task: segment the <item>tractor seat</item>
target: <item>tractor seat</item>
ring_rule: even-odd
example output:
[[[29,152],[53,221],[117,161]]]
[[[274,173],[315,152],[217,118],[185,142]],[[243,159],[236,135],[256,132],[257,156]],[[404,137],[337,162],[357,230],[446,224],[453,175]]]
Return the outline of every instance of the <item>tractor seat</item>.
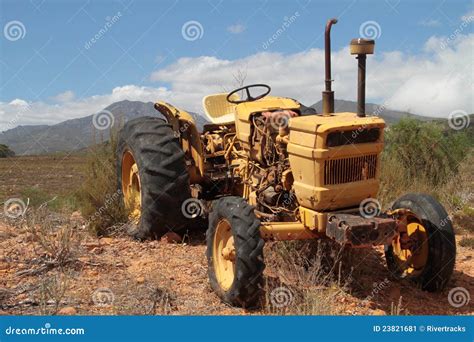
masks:
[[[210,123],[215,124],[227,124],[234,123],[235,119],[234,112],[236,105],[227,101],[227,93],[221,93],[217,94],[209,95],[203,98],[203,105],[204,111],[206,118]],[[230,98],[233,100],[239,100],[239,96],[235,94]]]

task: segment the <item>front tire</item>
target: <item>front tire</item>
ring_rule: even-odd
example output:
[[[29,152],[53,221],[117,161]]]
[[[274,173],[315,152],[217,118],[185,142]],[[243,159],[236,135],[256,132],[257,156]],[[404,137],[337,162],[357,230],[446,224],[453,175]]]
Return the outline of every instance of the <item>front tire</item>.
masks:
[[[213,202],[209,220],[209,227],[206,234],[207,246],[208,273],[211,287],[223,301],[229,304],[248,308],[256,305],[258,301],[262,288],[264,266],[263,251],[264,241],[260,235],[260,222],[254,214],[254,208],[247,203],[242,197],[224,197]]]
[[[138,239],[157,238],[168,232],[181,230],[188,221],[183,215],[181,208],[184,201],[190,197],[189,177],[185,163],[184,154],[177,137],[169,124],[164,120],[154,117],[141,117],[127,122],[119,134],[117,151],[118,157],[117,171],[119,183],[119,188],[122,192],[126,205],[131,214],[131,218],[138,226],[131,234]]]
[[[422,289],[432,292],[443,290],[453,273],[456,253],[455,236],[451,221],[446,211],[436,199],[429,195],[412,193],[404,195],[393,204],[392,209],[406,209],[410,211],[401,218],[407,222],[407,231],[402,233],[393,240],[392,244],[385,247],[385,252],[388,268],[394,277],[410,279],[420,285]]]

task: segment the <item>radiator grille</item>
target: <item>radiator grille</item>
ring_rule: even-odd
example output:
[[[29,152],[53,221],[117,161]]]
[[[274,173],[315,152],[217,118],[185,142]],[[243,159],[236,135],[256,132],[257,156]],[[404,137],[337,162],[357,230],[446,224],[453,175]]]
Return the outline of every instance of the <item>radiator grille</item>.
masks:
[[[331,160],[326,160],[324,166],[324,182],[326,185],[339,184],[360,181],[375,178],[377,166],[377,154],[368,155],[348,158],[335,159]]]

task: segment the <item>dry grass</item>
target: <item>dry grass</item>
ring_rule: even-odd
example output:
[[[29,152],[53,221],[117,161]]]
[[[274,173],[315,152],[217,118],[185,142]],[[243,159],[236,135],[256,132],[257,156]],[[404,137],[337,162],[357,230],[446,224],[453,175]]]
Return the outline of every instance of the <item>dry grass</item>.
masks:
[[[82,243],[85,236],[85,232],[72,222],[59,215],[52,212],[47,207],[41,207],[37,209],[29,209],[23,218],[17,224],[18,227],[26,232],[26,236],[36,257],[29,262],[29,267],[18,272],[17,276],[39,275],[47,272],[52,269],[62,269],[70,265],[75,263],[80,255]]]
[[[80,209],[82,214],[86,220],[88,228],[95,234],[100,235],[109,235],[123,225],[127,220],[127,214],[124,207],[121,193],[118,189],[118,181],[116,172],[117,164],[116,149],[117,145],[116,134],[111,132],[111,139],[106,143],[95,146],[89,149],[86,170],[86,177],[84,182],[79,191],[80,205]]]
[[[472,237],[463,237],[460,242],[460,246],[467,247],[471,249],[474,249],[474,238]]]
[[[306,241],[280,242],[272,244],[266,253],[267,267],[270,271],[265,284],[265,294],[262,305],[265,314],[292,315],[332,315],[337,313],[337,303],[336,298],[346,291],[352,279],[352,269],[345,266],[352,253],[328,240],[320,240],[318,241]]]
[[[120,315],[170,315],[175,309],[176,295],[172,290],[169,281],[164,280],[159,276],[153,276],[140,284],[136,284],[136,279],[127,279],[117,286],[112,289],[114,296],[114,313]]]
[[[60,308],[64,304],[67,297],[67,293],[70,288],[70,277],[63,272],[54,272],[43,276],[39,279],[37,291],[35,293],[34,291],[33,302],[38,305],[39,313],[42,315],[52,315],[57,314]]]

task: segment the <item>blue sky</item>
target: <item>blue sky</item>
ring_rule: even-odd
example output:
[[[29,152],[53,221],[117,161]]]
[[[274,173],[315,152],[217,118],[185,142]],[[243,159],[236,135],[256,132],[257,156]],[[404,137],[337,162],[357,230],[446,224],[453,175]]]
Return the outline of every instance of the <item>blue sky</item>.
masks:
[[[18,21],[23,25],[20,39],[6,39],[4,31],[0,41],[0,100],[4,105],[17,99],[41,106],[62,106],[66,102],[82,103],[93,97],[109,95],[116,87],[133,86],[150,91],[161,87],[166,96],[173,97],[172,91],[186,92],[186,79],[180,83],[159,73],[161,69],[170,76],[179,65],[180,58],[188,58],[197,66],[204,56],[209,56],[221,66],[224,61],[253,61],[248,57],[276,53],[283,62],[274,72],[290,66],[284,57],[323,48],[324,43],[322,34],[326,20],[331,17],[339,17],[339,22],[333,29],[333,49],[336,53],[346,48],[351,38],[358,37],[362,23],[375,22],[379,27],[374,60],[384,58],[384,63],[391,63],[384,53],[396,52],[404,59],[433,59],[436,53],[427,51],[427,43],[430,39],[447,40],[462,24],[462,17],[473,13],[472,1],[307,1],[151,1],[129,0],[69,1],[47,0],[0,0],[0,27],[4,29],[9,22]],[[184,24],[191,21],[198,22],[202,28],[199,39],[189,41],[183,37],[182,30]],[[265,49],[264,45],[292,15],[296,19]],[[249,79],[271,84],[272,77],[254,70]],[[472,37],[472,20],[456,37],[456,41]],[[84,47],[115,16],[117,20],[88,48]],[[323,76],[319,69],[314,71],[314,83],[321,84]],[[371,99],[382,102],[385,97],[375,94]],[[319,100],[319,94],[315,94],[313,103]],[[453,43],[452,50],[456,51],[458,43]],[[298,63],[298,58],[293,58],[291,63]]]

